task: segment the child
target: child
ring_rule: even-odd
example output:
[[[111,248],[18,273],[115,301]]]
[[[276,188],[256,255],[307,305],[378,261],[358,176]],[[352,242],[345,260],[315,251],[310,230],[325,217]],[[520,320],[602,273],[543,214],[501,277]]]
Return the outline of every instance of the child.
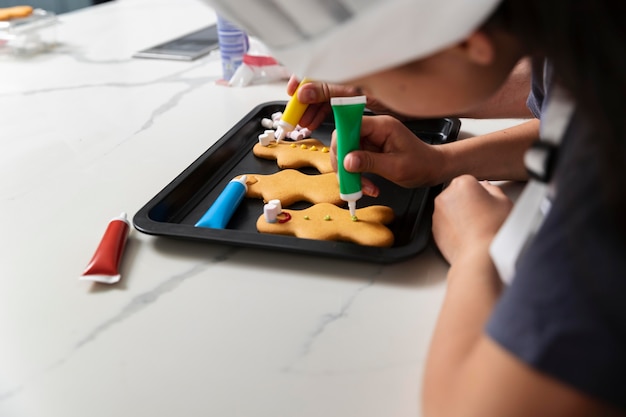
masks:
[[[423,145],[393,116],[364,117],[362,128],[362,150],[350,154],[343,162],[347,170],[374,172],[409,188],[453,180],[436,200],[432,234],[443,256],[450,262],[447,293],[433,338],[424,381],[423,406],[425,416],[579,416],[626,414],[626,304],[621,300],[626,292],[626,125],[626,57],[625,4],[608,0],[375,0],[357,2],[295,0],[283,9],[276,3],[247,0],[214,0],[214,6],[263,40],[283,63],[300,76],[347,86],[343,93],[363,92],[394,112],[421,118],[469,113],[499,90],[520,59],[531,57],[533,65],[533,84],[527,105],[541,123],[532,120],[508,131],[441,146]],[[527,179],[531,179],[514,207],[499,188],[478,179]],[[336,91],[331,83],[308,86],[309,92]],[[364,192],[376,196],[376,188],[364,183]]]

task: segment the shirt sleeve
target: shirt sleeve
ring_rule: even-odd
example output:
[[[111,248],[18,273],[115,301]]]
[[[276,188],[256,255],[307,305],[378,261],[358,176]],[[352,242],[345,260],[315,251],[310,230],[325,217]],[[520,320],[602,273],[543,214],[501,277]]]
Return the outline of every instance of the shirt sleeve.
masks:
[[[548,61],[533,61],[532,65],[531,82],[531,90],[526,103],[527,107],[536,118],[541,118],[541,115],[545,98],[549,93],[551,83],[550,80],[553,72],[551,65]]]

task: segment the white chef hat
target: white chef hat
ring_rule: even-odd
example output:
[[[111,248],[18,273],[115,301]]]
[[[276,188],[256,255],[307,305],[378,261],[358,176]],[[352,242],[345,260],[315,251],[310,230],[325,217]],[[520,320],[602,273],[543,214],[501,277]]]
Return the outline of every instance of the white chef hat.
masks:
[[[204,0],[226,18],[234,22],[267,45],[278,60],[294,73],[302,77],[334,82],[341,82],[406,63],[429,55],[462,40],[481,25],[495,9],[501,0]]]

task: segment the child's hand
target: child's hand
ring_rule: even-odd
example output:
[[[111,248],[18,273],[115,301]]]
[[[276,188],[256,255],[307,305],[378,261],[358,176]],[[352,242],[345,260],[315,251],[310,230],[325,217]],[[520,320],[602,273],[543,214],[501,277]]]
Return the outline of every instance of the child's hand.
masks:
[[[351,152],[344,158],[344,167],[350,172],[367,172],[377,174],[403,187],[416,187],[437,185],[442,169],[442,156],[436,146],[426,144],[397,119],[390,116],[367,116],[363,118],[361,129],[361,150]],[[362,189],[363,193],[374,197],[378,196],[379,189],[363,176]],[[336,157],[336,138],[334,132],[331,147],[331,161],[335,170],[337,162]]]
[[[440,251],[451,265],[462,256],[474,256],[479,252],[487,255],[489,245],[512,208],[513,204],[500,188],[485,181],[478,182],[473,176],[464,175],[454,179],[446,189],[436,198],[432,229],[434,238]]]
[[[357,88],[343,85],[322,83],[320,82],[309,82],[302,85],[298,92],[298,100],[309,105],[299,123],[302,126],[313,130],[319,126],[332,111],[330,104],[331,97],[347,97],[360,95],[364,94]],[[368,97],[366,107],[370,110],[378,114],[393,114],[388,108],[382,105],[372,97]],[[287,87],[287,93],[292,96],[301,81],[293,75],[288,82]],[[403,117],[398,114],[397,117]]]

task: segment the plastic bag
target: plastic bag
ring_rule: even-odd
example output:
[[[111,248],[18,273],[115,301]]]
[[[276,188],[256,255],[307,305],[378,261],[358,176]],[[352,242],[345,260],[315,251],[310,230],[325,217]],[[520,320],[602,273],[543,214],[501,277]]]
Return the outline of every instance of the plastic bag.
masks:
[[[244,54],[242,63],[237,69],[229,81],[227,85],[237,87],[244,87],[248,85],[268,83],[289,78],[292,73],[271,56],[266,47],[256,39],[250,38],[250,48],[248,53]]]

